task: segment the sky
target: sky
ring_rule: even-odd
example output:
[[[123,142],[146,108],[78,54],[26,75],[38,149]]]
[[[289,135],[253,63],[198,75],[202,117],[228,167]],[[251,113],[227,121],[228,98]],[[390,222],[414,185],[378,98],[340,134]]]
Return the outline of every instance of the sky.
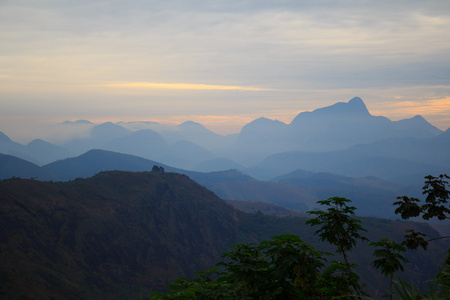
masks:
[[[32,134],[36,124],[86,119],[98,123],[109,121],[154,121],[163,123],[178,124],[189,120],[199,122],[215,132],[223,134],[238,132],[243,125],[259,117],[275,119],[288,123],[299,113],[361,97],[373,115],[382,115],[396,121],[419,114],[443,131],[450,126],[450,0],[361,1],[241,0],[128,1],[0,0],[0,130],[12,138],[23,139],[25,134]]]

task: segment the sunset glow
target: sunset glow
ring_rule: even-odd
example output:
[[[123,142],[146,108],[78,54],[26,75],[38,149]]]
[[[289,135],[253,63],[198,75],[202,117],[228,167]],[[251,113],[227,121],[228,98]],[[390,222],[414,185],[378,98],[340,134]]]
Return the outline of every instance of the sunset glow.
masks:
[[[220,90],[224,91],[229,90],[254,91],[270,91],[273,89],[267,89],[251,87],[234,86],[216,85],[200,84],[178,83],[159,83],[137,82],[132,83],[127,83],[107,84],[103,86],[107,87],[128,88],[137,88],[160,89],[165,89],[188,90]]]
[[[426,115],[430,116],[437,115],[445,115],[450,116],[450,97],[445,97],[447,98],[432,99],[420,101],[401,101],[390,103],[385,103],[385,108],[381,111],[376,111],[377,114],[389,114],[397,117],[401,117],[407,115],[411,116],[420,115]]]
[[[66,2],[6,1],[0,3],[0,126],[14,137],[15,128],[34,127],[36,121],[69,120],[155,120],[166,123],[196,121],[224,133],[238,132],[243,125],[260,116],[288,123],[301,111],[309,111],[360,96],[373,115],[382,115],[392,119],[411,118],[418,113],[442,130],[450,127],[448,102],[450,97],[450,1],[427,2],[415,1],[410,5],[372,1],[351,5],[335,2],[325,5],[312,1],[301,4],[297,1],[232,1],[188,2],[176,0],[157,3],[138,1],[124,5],[106,0]]]

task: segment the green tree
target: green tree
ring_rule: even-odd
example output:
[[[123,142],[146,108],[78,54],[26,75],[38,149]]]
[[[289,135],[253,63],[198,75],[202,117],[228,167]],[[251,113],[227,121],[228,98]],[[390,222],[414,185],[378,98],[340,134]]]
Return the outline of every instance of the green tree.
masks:
[[[371,242],[369,245],[377,247],[381,247],[381,249],[375,249],[373,255],[376,259],[373,261],[372,265],[376,268],[381,270],[382,274],[386,277],[390,276],[390,299],[392,299],[393,291],[393,281],[394,275],[399,269],[402,271],[404,270],[402,262],[407,262],[409,261],[398,252],[404,252],[407,250],[403,246],[397,243],[386,238],[382,238],[377,242]]]
[[[420,205],[421,200],[414,197],[400,196],[396,198],[401,200],[393,203],[399,207],[394,212],[401,215],[402,219],[408,219],[414,217],[422,217],[425,221],[436,217],[440,220],[444,220],[449,219],[450,210],[448,206],[448,201],[450,198],[450,190],[446,187],[450,185],[446,179],[450,179],[449,175],[443,174],[436,177],[429,175],[425,177],[426,180],[423,189],[423,194],[426,195],[425,203]],[[403,244],[411,249],[415,249],[419,246],[427,250],[428,242],[435,239],[425,239],[426,235],[413,229],[408,229]],[[450,237],[446,236],[444,237],[439,237],[439,239]]]
[[[178,279],[168,287],[169,291],[167,294],[159,293],[154,293],[152,299],[284,299],[330,299],[330,292],[322,287],[323,281],[320,277],[326,260],[324,257],[325,253],[314,249],[314,247],[304,242],[296,235],[286,234],[273,237],[257,246],[250,244],[239,244],[233,245],[232,250],[222,255],[223,261],[218,263],[214,269],[198,273],[196,278],[192,280],[185,278]]]
[[[260,299],[268,289],[268,284],[270,283],[269,264],[263,255],[263,248],[260,246],[256,246],[250,243],[251,244],[237,244],[232,246],[232,251],[227,252],[222,255],[224,261],[217,264],[218,267],[222,267],[224,269],[223,274],[224,281],[229,283],[241,294],[256,299]]]
[[[362,226],[360,220],[352,217],[355,213],[356,207],[346,205],[352,201],[341,197],[333,197],[326,200],[316,202],[328,207],[326,210],[310,211],[306,212],[317,217],[306,222],[312,226],[316,225],[321,226],[316,232],[320,237],[322,241],[326,241],[337,247],[336,252],[343,256],[346,275],[345,277],[353,288],[359,299],[361,299],[361,287],[359,284],[359,277],[351,270],[355,265],[350,263],[348,259],[348,254],[357,243],[358,240],[365,241],[369,240],[361,235],[359,231],[366,231]],[[342,270],[342,266],[334,265],[335,270]]]
[[[180,278],[168,286],[168,294],[154,293],[152,299],[334,299],[363,298],[358,275],[351,270],[356,266],[348,261],[348,254],[359,241],[369,241],[359,233],[365,230],[358,219],[354,218],[356,208],[348,205],[352,200],[340,197],[333,197],[317,203],[328,207],[326,210],[308,211],[316,217],[306,222],[312,226],[321,226],[316,232],[322,240],[336,246],[336,252],[343,256],[343,261],[327,261],[326,256],[332,254],[316,250],[313,246],[303,242],[297,235],[283,235],[275,236],[257,246],[252,244],[235,244],[230,251],[223,254],[223,261],[217,264],[216,268],[198,273],[195,279]],[[428,175],[422,192],[427,195],[425,204],[419,205],[420,199],[403,196],[394,204],[399,206],[396,210],[404,219],[421,216],[426,220],[435,217],[441,220],[448,219],[450,211],[446,206],[450,195],[446,179],[450,179],[446,174],[436,177]],[[406,251],[403,246],[387,239],[382,239],[369,245],[377,247],[373,255],[375,259],[372,264],[375,268],[380,269],[382,274],[390,278],[390,294],[398,299],[423,299],[429,297],[412,286],[400,279],[397,284],[393,284],[393,277],[398,270],[403,270],[402,263],[408,262],[400,253]],[[450,247],[449,254],[433,285],[430,289],[430,299],[450,299]],[[422,246],[424,250],[432,239],[426,240],[424,234],[410,229],[402,244],[412,249]],[[393,285],[397,292],[396,296],[393,292]]]
[[[266,259],[270,262],[270,280],[273,285],[272,290],[277,299],[324,299],[325,297],[322,292],[319,283],[322,270],[326,261],[324,257],[324,252],[315,250],[313,246],[302,241],[298,235],[287,234],[273,237],[272,236],[271,240],[262,242],[261,245],[265,250]]]
[[[446,174],[440,174],[439,176],[425,175],[425,183],[422,189],[422,194],[427,196],[425,198],[425,203],[421,204],[421,200],[417,198],[404,196],[397,197],[398,201],[393,203],[397,206],[395,213],[401,215],[402,219],[407,219],[415,217],[421,217],[425,220],[429,220],[433,218],[440,220],[445,220],[450,219],[450,209],[448,203],[450,196],[449,182],[447,181],[450,177]],[[410,249],[414,249],[421,247],[426,250],[430,241],[440,239],[449,238],[450,236],[446,236],[428,239],[426,239],[426,233],[418,232],[413,229],[406,229],[405,240],[401,243]],[[440,295],[446,297],[446,299],[450,298],[450,247],[449,247],[446,259],[442,268],[439,272],[436,278],[436,289],[439,288]]]

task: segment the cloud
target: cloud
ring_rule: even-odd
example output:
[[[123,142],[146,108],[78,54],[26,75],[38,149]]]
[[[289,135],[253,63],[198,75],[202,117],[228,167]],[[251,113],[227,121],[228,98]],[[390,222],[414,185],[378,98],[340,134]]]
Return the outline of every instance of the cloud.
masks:
[[[423,101],[401,101],[394,103],[387,104],[392,113],[396,113],[415,115],[450,115],[450,96],[445,98],[435,99],[431,99]]]
[[[238,1],[140,1],[123,4],[119,1],[82,1],[72,4],[47,1],[40,5],[32,1],[6,2],[0,8],[0,38],[3,42],[0,54],[7,54],[1,68],[13,61],[21,61],[10,69],[42,80],[55,73],[60,81],[75,82],[88,78],[92,82],[224,82],[232,86],[269,86],[282,89],[343,87],[354,88],[374,86],[428,84],[441,84],[450,66],[448,55],[450,48],[450,21],[447,1],[431,1],[426,4],[419,1],[393,3],[384,1],[375,2],[345,1],[337,3],[325,1],[258,1]],[[46,66],[40,66],[39,61],[46,61]]]
[[[445,103],[429,102],[430,99],[447,99],[450,93],[438,87],[450,83],[450,0],[356,1],[298,0],[249,0],[135,1],[101,0],[60,1],[2,0],[0,4],[0,71],[1,110],[3,114],[29,115],[74,114],[81,118],[102,114],[105,119],[111,116],[127,119],[161,115],[192,115],[263,116],[288,121],[299,111],[313,109],[349,99],[356,95],[362,96],[369,108],[383,115],[401,118],[426,111],[435,114],[445,112]],[[408,106],[408,101],[421,104]]]
[[[251,91],[273,91],[273,89],[269,89],[253,87],[234,86],[220,85],[199,84],[183,83],[161,83],[139,82],[134,82],[130,83],[122,83],[106,84],[101,86],[107,87],[124,88],[133,88],[156,89],[164,89],[187,90],[217,90],[224,91],[228,90]]]

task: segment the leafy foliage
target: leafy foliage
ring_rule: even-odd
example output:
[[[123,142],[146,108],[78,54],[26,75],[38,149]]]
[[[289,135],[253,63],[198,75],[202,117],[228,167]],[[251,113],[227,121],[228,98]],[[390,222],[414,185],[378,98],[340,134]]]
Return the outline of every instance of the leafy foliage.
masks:
[[[320,236],[322,241],[327,241],[331,244],[337,246],[336,252],[342,254],[346,251],[350,250],[355,246],[358,239],[365,241],[368,239],[359,234],[359,231],[366,231],[362,226],[360,220],[350,217],[356,213],[354,213],[355,207],[346,205],[352,200],[340,197],[332,197],[327,200],[319,201],[316,203],[323,205],[329,206],[326,211],[309,211],[308,214],[317,216],[317,217],[306,222],[307,224],[314,225],[321,225],[322,227],[315,232]]]
[[[394,205],[400,205],[395,211],[396,214],[400,213],[403,219],[420,216],[422,213],[422,219],[427,220],[436,217],[440,220],[450,219],[449,218],[450,209],[445,206],[450,198],[450,192],[446,187],[449,183],[444,179],[450,179],[449,175],[443,174],[436,177],[429,175],[425,177],[427,179],[423,188],[422,188],[424,196],[426,194],[425,204],[419,205],[416,203],[421,201],[417,198],[402,196],[397,198],[402,200],[394,203]]]
[[[426,194],[425,203],[421,205],[418,204],[421,200],[417,198],[404,196],[396,197],[401,200],[393,203],[394,205],[398,205],[398,207],[395,211],[396,214],[400,214],[403,219],[407,219],[421,216],[425,221],[435,217],[441,220],[450,219],[450,208],[446,207],[450,198],[450,190],[446,187],[450,185],[446,179],[450,179],[450,177],[446,174],[442,174],[436,177],[431,175],[425,176],[426,181],[422,189],[425,196]],[[427,249],[429,240],[425,240],[425,233],[417,232],[412,229],[410,229],[405,237],[404,245],[411,249],[417,249],[420,245],[423,249]]]
[[[382,274],[386,276],[391,276],[399,269],[403,271],[403,267],[401,261],[406,262],[409,261],[397,252],[405,252],[406,250],[403,246],[396,243],[388,239],[384,238],[379,240],[378,242],[374,242],[370,243],[370,245],[383,248],[379,249],[375,249],[373,256],[377,258],[373,262],[373,266],[381,270]]]
[[[409,261],[398,252],[404,252],[407,250],[401,245],[397,244],[397,243],[386,238],[380,240],[377,242],[373,242],[369,244],[376,247],[381,247],[381,249],[375,249],[373,255],[376,259],[374,260],[372,264],[375,268],[380,269],[382,273],[385,277],[390,276],[390,291],[391,295],[390,299],[392,299],[393,289],[393,280],[394,274],[400,269],[402,272],[404,269],[402,264]]]
[[[325,211],[321,210],[317,211],[309,211],[308,213],[312,215],[316,215],[316,218],[307,221],[306,223],[312,225],[318,225],[322,227],[315,232],[320,235],[321,241],[327,241],[331,244],[337,247],[336,252],[342,255],[345,261],[346,273],[349,282],[360,299],[361,297],[361,288],[358,282],[359,278],[352,270],[352,265],[348,260],[347,252],[352,250],[358,240],[367,241],[369,240],[363,236],[358,232],[362,231],[366,231],[362,226],[360,220],[351,217],[355,214],[356,207],[346,205],[352,200],[340,197],[333,197],[326,200],[318,201],[319,204],[327,206],[329,207]]]
[[[208,275],[214,274],[216,280],[201,274],[199,278],[192,280],[183,279],[169,286],[169,294],[154,294],[153,299],[182,299],[188,292],[191,298],[204,299],[336,299],[362,298],[365,294],[362,290],[358,276],[353,270],[356,265],[348,261],[348,252],[352,251],[359,241],[365,242],[370,241],[359,232],[366,231],[359,219],[354,218],[356,208],[348,205],[352,200],[340,197],[333,197],[318,203],[327,207],[326,210],[309,211],[308,214],[316,216],[305,223],[320,227],[315,233],[322,240],[336,247],[335,252],[343,256],[343,261],[328,261],[325,257],[332,254],[316,250],[313,246],[303,242],[297,235],[283,235],[275,236],[257,246],[250,244],[236,244],[232,251],[226,253],[221,257],[225,260],[219,263]],[[401,280],[394,283],[393,279],[398,270],[404,271],[403,263],[409,262],[401,253],[407,251],[404,246],[386,238],[382,238],[376,242],[370,242],[370,246],[376,247],[373,253],[374,259],[371,266],[380,270],[385,277],[390,277],[390,299],[428,299],[428,295],[417,289],[414,285]],[[417,216],[423,213],[428,218],[435,216],[441,219],[448,211],[443,205],[450,195],[445,186],[447,182],[442,179],[448,175],[442,175],[438,177],[428,176],[424,188],[424,193],[428,194],[426,205],[419,206],[416,198],[400,197],[404,200],[395,204],[402,206],[397,211],[405,217]],[[448,256],[444,267],[430,286],[429,299],[447,299],[450,294],[450,256]],[[409,248],[413,248],[409,243],[418,243],[426,249],[427,242],[424,238],[424,234],[410,229],[411,241],[407,240],[403,242]],[[211,290],[216,292],[211,295]]]
[[[186,299],[183,297],[199,299],[328,299],[335,297],[348,297],[350,290],[348,284],[340,284],[348,281],[341,276],[342,270],[346,268],[344,264],[334,263],[327,267],[325,266],[327,262],[325,256],[331,254],[316,250],[313,246],[303,242],[297,235],[287,234],[273,237],[269,240],[263,242],[257,246],[250,244],[237,244],[233,246],[232,251],[226,253],[221,257],[225,260],[217,264],[215,268],[205,272],[198,273],[197,278],[190,280],[185,278],[179,279],[168,287],[168,294],[154,293],[152,299]]]
[[[222,271],[213,270],[217,278],[214,285],[216,291],[225,291],[220,294],[221,299],[330,299],[334,297],[341,297],[346,298],[356,296],[360,299],[362,294],[358,276],[351,270],[356,265],[349,262],[346,253],[351,250],[358,240],[367,241],[359,232],[364,231],[359,220],[351,217],[354,213],[355,208],[346,204],[351,200],[337,197],[318,202],[329,207],[326,211],[314,211],[308,213],[318,215],[316,219],[308,220],[306,224],[323,225],[317,232],[322,238],[337,247],[336,253],[343,254],[344,262],[334,261],[329,262],[325,257],[332,254],[316,250],[313,246],[302,241],[299,236],[290,234],[275,236],[257,246],[251,243],[234,245],[232,251],[225,253],[222,257],[224,261],[216,264]],[[202,299],[205,295],[210,294],[211,282],[202,276],[191,281],[184,279],[170,286],[168,295],[155,294],[153,299],[178,299],[184,293],[188,293],[195,298]],[[201,281],[205,281],[204,290],[198,288]],[[230,288],[235,292],[231,295]]]

